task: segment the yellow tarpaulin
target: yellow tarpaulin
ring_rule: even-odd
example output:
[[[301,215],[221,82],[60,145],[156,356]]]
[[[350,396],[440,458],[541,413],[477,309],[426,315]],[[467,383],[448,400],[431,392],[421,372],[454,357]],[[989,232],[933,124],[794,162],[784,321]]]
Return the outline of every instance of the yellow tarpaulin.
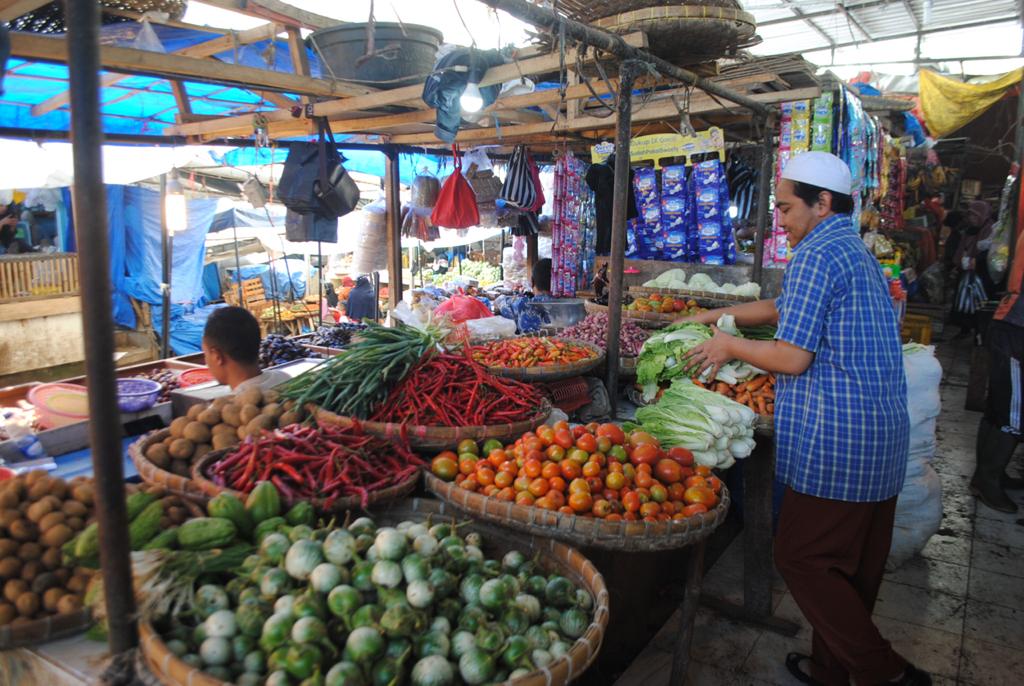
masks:
[[[939,138],[955,131],[979,116],[992,105],[1002,98],[1006,91],[1021,81],[1024,67],[1005,74],[990,82],[982,84],[969,84],[946,77],[929,70],[920,69],[920,101],[928,129],[935,138]]]

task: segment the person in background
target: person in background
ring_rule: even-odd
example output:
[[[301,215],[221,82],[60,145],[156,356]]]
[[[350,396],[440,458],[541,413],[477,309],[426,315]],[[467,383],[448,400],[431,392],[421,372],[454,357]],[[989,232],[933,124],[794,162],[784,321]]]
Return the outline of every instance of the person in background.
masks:
[[[345,306],[346,314],[349,318],[357,322],[366,319],[377,319],[377,310],[374,295],[374,290],[370,278],[366,275],[362,275],[357,278],[355,286],[351,289]]]
[[[955,258],[963,235],[965,220],[964,213],[959,210],[951,210],[946,215],[944,219],[943,226],[947,228],[948,232],[943,240],[943,263],[948,271],[952,272],[955,266]]]
[[[279,370],[262,371],[259,364],[259,354],[261,335],[259,324],[253,315],[244,308],[229,306],[216,309],[207,320],[202,340],[202,346],[206,365],[218,383],[229,386],[233,392],[240,392],[253,388],[267,390],[287,381],[291,377]]]
[[[1016,513],[1019,507],[1004,491],[1024,489],[1024,479],[1007,476],[1006,469],[1024,432],[1024,423],[1021,418],[1022,388],[1021,366],[1024,359],[1024,301],[1020,297],[1024,280],[1024,238],[1023,231],[1017,240],[1008,283],[1008,291],[1001,301],[987,329],[986,335],[990,358],[989,379],[985,411],[979,425],[976,442],[976,468],[969,486],[970,492],[988,507],[1001,512]]]
[[[789,653],[784,664],[798,682],[829,686],[868,685],[931,686],[931,677],[899,655],[877,629],[872,616],[890,547],[897,499],[904,482],[909,443],[909,420],[900,331],[883,272],[850,223],[852,178],[846,163],[827,152],[806,152],[788,161],[774,195],[781,223],[793,252],[779,298],[708,311],[689,319],[711,325],[723,314],[733,314],[737,326],[778,325],[775,340],[761,341],[732,337],[716,328],[712,339],[692,349],[688,362],[715,375],[722,364],[735,359],[777,374],[775,417],[777,478],[786,485],[775,541],[775,562],[798,606],[813,628],[811,655]]]
[[[552,261],[549,257],[537,261],[533,268],[531,278],[532,290],[535,298],[541,298],[545,299],[550,298],[552,271]]]
[[[22,254],[32,252],[32,247],[25,241],[17,236],[17,227],[19,220],[15,214],[9,214],[0,220],[0,254]]]
[[[954,304],[953,321],[959,324],[961,329],[957,336],[963,337],[977,332],[977,310],[983,301],[992,295],[992,283],[988,276],[985,257],[992,238],[994,221],[991,204],[983,200],[976,200],[969,203],[964,231],[954,256],[954,266],[961,272]]]

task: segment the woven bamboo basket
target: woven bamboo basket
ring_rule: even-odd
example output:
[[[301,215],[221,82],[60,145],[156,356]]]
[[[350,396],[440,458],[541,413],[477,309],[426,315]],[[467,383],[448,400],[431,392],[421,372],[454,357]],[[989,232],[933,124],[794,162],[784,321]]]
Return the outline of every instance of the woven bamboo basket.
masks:
[[[709,306],[702,303],[707,302],[716,306],[723,306],[741,302],[752,302],[758,299],[753,297],[713,292],[682,289],[674,289],[637,286],[630,286],[628,292],[633,295],[643,296],[655,294],[668,295],[675,297],[697,300],[701,306]]]
[[[50,641],[68,637],[85,631],[92,623],[91,613],[88,609],[84,608],[73,613],[50,616],[16,625],[9,625],[0,626],[0,651],[24,646],[34,646]]]
[[[209,497],[192,479],[175,474],[158,467],[145,457],[145,453],[148,447],[154,443],[162,441],[170,435],[170,429],[162,429],[150,433],[132,444],[129,449],[129,455],[143,481],[150,484],[160,486],[171,494],[190,500],[205,504]]]
[[[206,474],[213,463],[228,454],[232,449],[211,452],[192,465],[193,482],[210,498],[225,492],[235,496],[244,502],[247,497],[245,493],[216,484]],[[415,472],[403,481],[383,489],[371,492],[368,496],[369,505],[384,503],[402,498],[414,490],[419,480],[419,473]],[[328,508],[324,499],[313,499],[309,501],[318,512],[326,514],[336,513],[362,508],[361,500],[357,495],[335,499]],[[288,500],[289,505],[294,504]],[[282,493],[282,498],[287,500]]]
[[[623,12],[594,20],[593,25],[615,33],[645,32],[648,37],[650,52],[663,58],[683,63],[691,63],[719,57],[734,52],[737,48],[749,46],[755,35],[756,21],[754,15],[736,8],[707,5],[675,5],[670,6],[650,7]]]
[[[654,329],[661,328],[677,321],[682,316],[678,313],[643,312],[622,308],[622,320],[630,321],[644,328]],[[583,303],[588,314],[608,312],[608,306],[599,304],[590,300],[587,300]]]
[[[537,537],[526,538],[487,524],[468,522],[464,527],[483,535],[485,552],[492,557],[499,557],[513,549],[521,551],[529,558],[536,558],[539,565],[547,571],[560,574],[588,591],[594,599],[593,618],[584,635],[575,641],[568,653],[543,669],[506,683],[516,686],[561,686],[582,675],[598,654],[608,622],[610,596],[602,576],[590,561],[577,550],[553,540]],[[150,623],[144,621],[139,624],[142,661],[147,670],[164,686],[225,686],[223,682],[190,666],[171,652]],[[372,516],[377,523],[394,524],[407,519],[430,519],[434,521],[457,517],[457,513],[443,503],[420,499],[407,499],[372,510]]]
[[[587,342],[556,337],[551,340],[573,343],[581,347],[585,347],[593,352],[594,357],[572,363],[519,368],[507,367],[487,366],[488,371],[499,376],[529,382],[553,381],[585,375],[597,369],[603,364],[605,357],[605,352],[598,347]]]
[[[473,517],[528,534],[560,540],[575,546],[634,552],[675,549],[692,545],[706,538],[724,521],[730,502],[728,490],[723,486],[719,503],[711,511],[682,520],[661,522],[627,521],[610,522],[602,519],[574,515],[519,505],[463,489],[453,482],[445,482],[429,472],[424,472],[427,488],[452,507]]]
[[[325,423],[345,427],[360,425],[366,433],[387,439],[404,438],[412,448],[426,451],[441,450],[453,447],[461,440],[471,439],[477,442],[493,439],[508,442],[536,428],[545,422],[551,411],[551,405],[545,400],[539,410],[531,419],[511,424],[484,426],[445,427],[412,426],[403,424],[363,421],[338,415],[316,407],[310,407],[309,411],[313,413],[318,423]]]

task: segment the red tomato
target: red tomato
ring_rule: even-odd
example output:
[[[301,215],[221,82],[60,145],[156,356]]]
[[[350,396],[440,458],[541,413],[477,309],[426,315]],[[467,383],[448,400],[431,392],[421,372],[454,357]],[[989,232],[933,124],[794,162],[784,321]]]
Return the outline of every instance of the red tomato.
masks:
[[[658,503],[651,501],[641,505],[639,511],[639,515],[644,518],[655,516],[660,513],[660,507]]]
[[[709,508],[715,505],[717,498],[711,489],[705,486],[688,487],[684,495],[684,501],[688,504],[703,504]]]
[[[661,482],[668,485],[679,482],[682,478],[680,465],[675,461],[671,459],[660,459],[655,466],[654,473]]]
[[[523,469],[525,476],[526,476],[532,479],[540,476],[542,471],[542,464],[540,460],[528,459],[524,464]]]
[[[590,492],[591,490],[587,481],[582,478],[576,478],[571,481],[569,485],[569,493],[580,492]]]
[[[431,463],[431,470],[434,475],[446,481],[452,481],[459,472],[459,468],[454,459],[442,453],[433,459]]]
[[[561,474],[560,465],[556,462],[545,462],[542,468],[541,477],[546,479],[550,479]]]
[[[575,441],[571,432],[565,429],[555,431],[554,439],[554,443],[560,446],[564,449],[567,450],[573,446]]]
[[[708,476],[706,480],[708,487],[716,494],[720,493],[721,489],[723,485],[722,481],[716,476]]]
[[[598,451],[598,442],[594,435],[587,433],[585,433],[576,438],[575,447],[588,453],[593,453]]]
[[[684,483],[687,488],[696,487],[706,487],[707,483],[705,477],[695,475],[687,478]]]
[[[527,491],[523,490],[518,492],[515,497],[515,502],[517,505],[530,506],[534,505],[535,499],[533,495]]]
[[[668,457],[677,462],[684,467],[688,467],[693,465],[693,455],[691,451],[685,448],[679,447],[673,447],[668,452]]]
[[[636,485],[641,488],[649,488],[654,482],[653,478],[649,472],[643,471],[642,470],[637,472],[635,480]]]
[[[602,436],[596,439],[596,446],[598,451],[606,455],[611,449],[613,444],[609,437]]]
[[[667,489],[662,485],[658,483],[654,483],[650,488],[651,497],[654,502],[661,503],[665,503],[668,499]]]
[[[633,431],[629,437],[629,444],[635,447],[644,444],[651,444],[660,448],[660,445],[657,440],[651,434],[641,431]]]
[[[582,425],[578,425],[573,427],[571,431],[574,438],[578,439],[586,433],[586,429]]]
[[[612,510],[610,502],[604,499],[596,499],[594,502],[591,512],[592,515],[599,518],[605,518],[612,514]]]
[[[514,481],[513,475],[506,471],[498,471],[494,476],[494,483],[499,489],[503,489],[512,485]]]
[[[593,507],[593,498],[588,492],[576,492],[569,495],[568,504],[576,513],[582,513],[590,511]]]
[[[528,490],[531,480],[530,476],[518,476],[514,481],[513,484],[514,489],[518,492],[525,492]]]
[[[677,482],[670,485],[668,490],[670,498],[674,501],[682,501],[685,493],[685,484]]]
[[[613,445],[620,445],[624,444],[626,439],[625,434],[622,429],[618,425],[610,423],[606,423],[598,426],[595,432],[597,437],[605,437],[609,439]]]
[[[630,461],[635,465],[647,464],[652,465],[658,460],[660,451],[656,444],[643,443],[634,447],[630,455]]]
[[[607,488],[618,491],[625,486],[626,480],[624,474],[613,472],[611,472],[605,476],[605,484]]]
[[[694,503],[683,508],[682,513],[683,517],[689,517],[698,514],[707,512],[708,510],[707,506],[701,503]]]
[[[546,449],[546,457],[554,462],[561,462],[565,457],[565,450],[561,445],[553,444]]]
[[[547,479],[541,478],[537,478],[532,480],[529,486],[529,492],[536,497],[540,498],[546,495],[550,489],[550,485]]]
[[[624,495],[622,499],[622,502],[627,513],[634,513],[639,510],[641,505],[639,496],[635,492],[631,492]]]

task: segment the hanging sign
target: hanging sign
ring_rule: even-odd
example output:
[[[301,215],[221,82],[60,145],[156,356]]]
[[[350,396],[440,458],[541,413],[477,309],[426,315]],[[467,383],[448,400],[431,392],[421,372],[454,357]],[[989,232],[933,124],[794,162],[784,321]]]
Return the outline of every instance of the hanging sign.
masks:
[[[724,132],[716,126],[705,131],[698,132],[693,136],[683,136],[677,133],[645,135],[633,138],[630,143],[630,162],[653,161],[656,169],[660,168],[659,163],[660,159],[683,157],[687,165],[692,164],[692,156],[717,152],[721,161],[725,162]],[[610,142],[602,142],[592,147],[592,163],[603,163],[614,150],[614,144]]]

